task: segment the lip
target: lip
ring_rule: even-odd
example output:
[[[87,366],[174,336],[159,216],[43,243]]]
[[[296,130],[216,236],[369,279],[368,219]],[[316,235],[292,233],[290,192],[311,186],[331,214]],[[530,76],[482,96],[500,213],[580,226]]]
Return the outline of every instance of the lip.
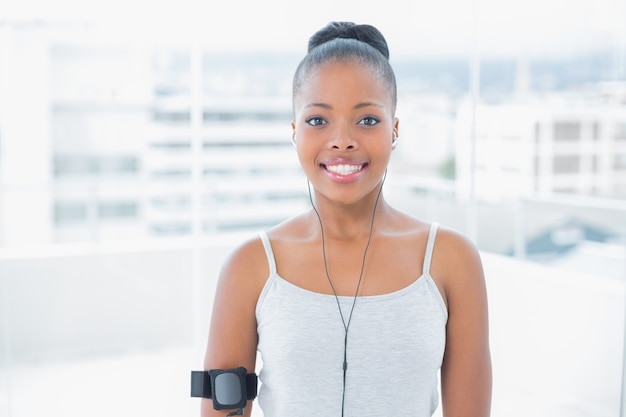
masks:
[[[345,184],[351,183],[357,181],[368,169],[369,165],[366,161],[346,158],[333,158],[331,159],[326,159],[319,164],[321,170],[330,180],[336,183]]]

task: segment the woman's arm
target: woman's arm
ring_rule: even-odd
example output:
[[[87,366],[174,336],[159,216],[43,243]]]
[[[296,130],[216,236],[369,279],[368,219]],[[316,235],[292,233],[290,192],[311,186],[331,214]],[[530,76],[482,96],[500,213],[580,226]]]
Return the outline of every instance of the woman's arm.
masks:
[[[249,374],[255,372],[257,340],[255,309],[259,295],[269,272],[262,244],[258,238],[245,243],[235,251],[225,262],[220,273],[213,306],[209,336],[205,355],[204,366],[205,370],[234,368],[242,366],[246,368]],[[220,411],[214,410],[212,400],[208,399],[202,399],[201,410],[201,417],[223,416],[235,410],[228,410]],[[244,416],[250,416],[253,401],[249,401],[244,411]]]
[[[461,235],[448,231],[443,231],[437,238],[438,249],[433,253],[433,265],[437,267],[436,276],[441,276],[449,313],[446,334],[446,345],[441,373],[442,401],[443,417],[486,417],[490,416],[492,384],[492,375],[489,342],[487,296],[483,270],[478,251],[473,244]]]

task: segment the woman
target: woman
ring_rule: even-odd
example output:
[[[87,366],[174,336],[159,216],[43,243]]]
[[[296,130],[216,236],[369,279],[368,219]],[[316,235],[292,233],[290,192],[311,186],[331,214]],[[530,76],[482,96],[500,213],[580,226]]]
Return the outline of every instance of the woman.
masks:
[[[308,53],[296,70],[293,86],[293,140],[301,166],[308,179],[312,209],[286,221],[237,248],[225,263],[219,278],[205,360],[205,369],[223,369],[243,366],[251,373],[255,369],[257,350],[261,355],[263,366],[259,374],[261,385],[258,401],[266,417],[395,416],[431,416],[438,405],[438,375],[440,370],[443,416],[483,417],[490,415],[491,379],[486,291],[482,267],[477,250],[463,235],[426,223],[394,209],[385,200],[382,189],[390,156],[398,139],[399,122],[396,116],[396,83],[384,37],[375,27],[342,22],[329,24],[310,38]],[[202,416],[227,415],[226,411],[215,411],[210,400],[203,400]],[[244,412],[250,416],[251,402]]]

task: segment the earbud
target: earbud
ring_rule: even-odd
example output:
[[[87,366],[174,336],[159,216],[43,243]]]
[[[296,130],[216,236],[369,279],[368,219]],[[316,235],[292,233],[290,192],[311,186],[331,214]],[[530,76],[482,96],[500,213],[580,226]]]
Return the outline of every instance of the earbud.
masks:
[[[393,149],[394,151],[397,145],[397,142],[398,138],[397,133],[394,132],[393,137],[391,144],[392,151]]]
[[[296,140],[295,136],[292,136],[291,142],[292,140],[292,145],[293,145],[295,149],[296,145]]]

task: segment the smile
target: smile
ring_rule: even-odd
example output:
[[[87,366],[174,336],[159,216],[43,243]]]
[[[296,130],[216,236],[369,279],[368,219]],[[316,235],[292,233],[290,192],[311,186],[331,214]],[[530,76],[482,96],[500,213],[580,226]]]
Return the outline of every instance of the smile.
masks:
[[[336,174],[345,176],[353,174],[363,169],[364,164],[355,165],[347,164],[341,164],[337,165],[324,165],[325,169]]]

